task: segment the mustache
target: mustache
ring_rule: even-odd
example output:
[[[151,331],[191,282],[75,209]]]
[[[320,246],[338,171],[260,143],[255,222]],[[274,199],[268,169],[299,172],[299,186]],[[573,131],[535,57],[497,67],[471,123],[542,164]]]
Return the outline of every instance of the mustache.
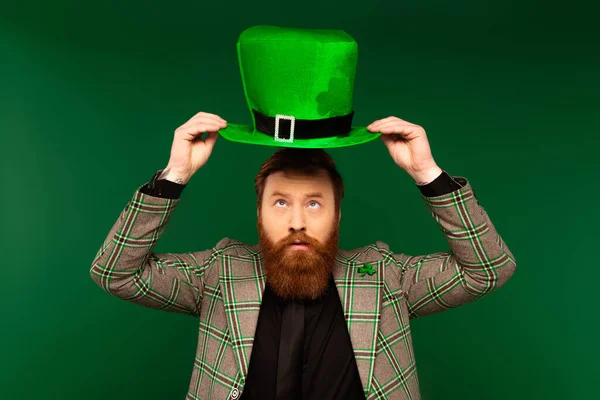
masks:
[[[292,233],[285,238],[279,241],[281,246],[285,246],[290,245],[297,241],[299,241],[305,244],[312,246],[316,246],[320,243],[315,239],[303,232],[299,232],[297,233]]]

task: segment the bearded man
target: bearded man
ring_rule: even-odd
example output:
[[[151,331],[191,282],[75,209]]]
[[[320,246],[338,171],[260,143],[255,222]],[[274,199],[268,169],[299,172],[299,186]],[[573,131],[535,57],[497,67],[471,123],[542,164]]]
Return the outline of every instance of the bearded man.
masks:
[[[342,72],[352,79],[355,46],[345,33],[258,27],[241,35],[239,49],[244,84],[254,123],[251,127],[228,123],[218,115],[200,111],[175,131],[169,162],[164,170],[158,170],[147,184],[140,187],[117,219],[93,261],[89,274],[109,294],[142,306],[194,316],[199,319],[198,345],[187,399],[421,399],[409,321],[469,303],[498,289],[512,276],[516,266],[514,257],[477,200],[467,178],[451,176],[434,161],[424,128],[394,116],[378,120],[363,128],[351,127],[352,113],[345,79],[337,80]],[[349,251],[338,246],[344,184],[333,160],[322,148],[361,144],[380,136],[394,162],[413,179],[425,204],[449,243],[449,251],[419,256],[393,252],[386,243],[380,241]],[[208,161],[219,135],[236,142],[280,146],[262,166],[256,177],[258,245],[250,245],[226,237],[209,249],[181,254],[156,254],[154,250],[191,177]],[[314,62],[317,67],[297,71],[298,64]],[[316,82],[330,82],[326,95]]]

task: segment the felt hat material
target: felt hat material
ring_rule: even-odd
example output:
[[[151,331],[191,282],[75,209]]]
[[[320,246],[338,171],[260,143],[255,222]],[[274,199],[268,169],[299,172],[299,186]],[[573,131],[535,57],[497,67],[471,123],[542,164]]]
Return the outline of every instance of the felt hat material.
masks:
[[[242,31],[237,43],[238,59],[244,92],[252,120],[252,125],[232,123],[218,132],[226,139],[237,142],[260,145],[305,148],[330,148],[357,145],[376,139],[381,134],[369,132],[365,127],[352,126],[353,111],[352,102],[358,52],[358,47],[353,38],[344,31],[328,29],[307,29],[271,26],[255,26]]]

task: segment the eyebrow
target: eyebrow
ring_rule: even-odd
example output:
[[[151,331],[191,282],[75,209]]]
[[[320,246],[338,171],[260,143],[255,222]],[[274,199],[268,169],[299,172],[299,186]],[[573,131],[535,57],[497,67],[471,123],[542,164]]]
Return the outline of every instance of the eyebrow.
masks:
[[[322,198],[324,197],[322,193],[320,192],[311,192],[313,193],[309,193],[304,197]],[[270,197],[274,197],[278,196],[283,197],[287,197],[290,195],[277,191],[276,191],[272,193]]]

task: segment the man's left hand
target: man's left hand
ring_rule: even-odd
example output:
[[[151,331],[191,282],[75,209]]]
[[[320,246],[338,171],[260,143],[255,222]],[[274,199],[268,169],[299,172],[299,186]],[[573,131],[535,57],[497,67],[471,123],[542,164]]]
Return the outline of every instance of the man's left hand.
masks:
[[[381,138],[388,150],[395,163],[404,170],[415,180],[417,184],[423,184],[431,182],[443,172],[433,159],[429,143],[425,131],[421,126],[413,124],[396,117],[391,116],[383,119],[374,121],[366,128],[371,132],[382,132]]]

